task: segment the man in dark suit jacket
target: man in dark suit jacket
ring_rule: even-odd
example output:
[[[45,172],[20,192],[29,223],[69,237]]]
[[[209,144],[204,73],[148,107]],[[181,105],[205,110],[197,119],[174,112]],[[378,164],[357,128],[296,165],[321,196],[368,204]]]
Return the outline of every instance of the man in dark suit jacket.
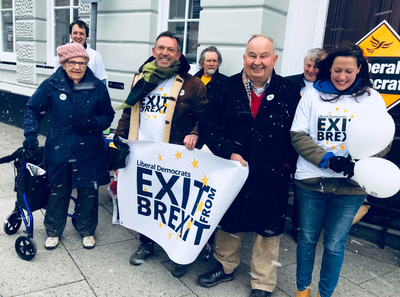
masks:
[[[199,123],[199,133],[213,154],[223,158],[238,161],[244,166],[249,165],[249,175],[243,187],[225,214],[215,235],[215,249],[214,256],[218,264],[210,271],[198,277],[198,283],[205,287],[211,287],[219,283],[233,280],[234,276],[233,272],[240,262],[242,240],[245,232],[253,232],[254,242],[251,264],[251,282],[252,290],[250,296],[270,297],[276,286],[276,264],[278,260],[280,237],[284,230],[286,209],[288,198],[287,184],[289,173],[285,164],[294,152],[290,142],[290,129],[297,104],[300,98],[300,87],[291,81],[275,74],[274,67],[277,60],[272,38],[262,35],[253,35],[247,44],[244,60],[244,69],[239,73],[218,82],[214,93]]]

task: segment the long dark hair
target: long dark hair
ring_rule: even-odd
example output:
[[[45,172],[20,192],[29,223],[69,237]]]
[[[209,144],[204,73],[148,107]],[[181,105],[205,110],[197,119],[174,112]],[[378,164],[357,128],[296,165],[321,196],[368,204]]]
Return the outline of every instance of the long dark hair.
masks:
[[[360,71],[356,76],[356,80],[358,83],[353,92],[352,96],[355,97],[360,96],[366,93],[370,94],[369,90],[372,86],[370,75],[368,71],[368,64],[366,58],[364,57],[362,49],[358,45],[352,44],[342,44],[344,45],[339,45],[334,48],[331,53],[329,53],[325,59],[318,63],[318,68],[319,70],[316,81],[321,80],[323,81],[331,79],[331,74],[330,70],[336,57],[352,57],[356,58],[357,64],[357,68],[361,66]],[[333,98],[327,99],[321,98],[325,101],[331,101],[338,100],[341,95],[341,93]]]

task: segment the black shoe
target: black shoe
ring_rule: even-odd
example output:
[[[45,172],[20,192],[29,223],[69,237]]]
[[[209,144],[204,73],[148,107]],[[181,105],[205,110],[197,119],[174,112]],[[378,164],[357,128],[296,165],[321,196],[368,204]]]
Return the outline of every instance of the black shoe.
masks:
[[[137,251],[133,253],[130,259],[130,264],[131,264],[135,266],[141,265],[149,256],[153,254],[153,244],[151,243],[141,243]]]
[[[272,292],[270,292],[262,290],[256,289],[252,289],[251,294],[250,293],[249,297],[270,297],[272,294]]]
[[[300,227],[295,227],[297,228],[292,228],[291,233],[295,242],[297,243],[298,241],[299,236],[300,232]]]
[[[181,277],[185,275],[187,269],[187,265],[174,264],[176,265],[172,268],[171,273],[174,277]]]
[[[216,285],[222,282],[226,282],[230,281],[234,279],[234,275],[233,273],[229,274],[227,274],[224,272],[222,264],[218,262],[214,268],[208,272],[204,274],[199,276],[197,280],[199,285],[203,287],[211,287]]]

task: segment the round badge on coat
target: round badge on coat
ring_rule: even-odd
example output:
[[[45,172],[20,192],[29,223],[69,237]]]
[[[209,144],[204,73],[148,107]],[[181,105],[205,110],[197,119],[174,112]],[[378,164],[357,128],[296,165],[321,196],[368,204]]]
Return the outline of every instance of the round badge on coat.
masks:
[[[267,100],[269,101],[273,100],[274,96],[275,95],[271,94],[267,96]]]
[[[60,94],[59,98],[61,99],[59,100],[65,100],[67,98],[66,94]]]
[[[182,89],[180,93],[180,96],[183,96],[185,93],[186,92]]]

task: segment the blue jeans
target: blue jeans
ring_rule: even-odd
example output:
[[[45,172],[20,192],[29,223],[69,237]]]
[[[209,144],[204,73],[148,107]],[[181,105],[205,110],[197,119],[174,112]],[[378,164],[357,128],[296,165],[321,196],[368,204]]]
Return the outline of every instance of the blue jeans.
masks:
[[[320,236],[322,229],[324,229],[324,239],[323,241],[324,249],[320,273],[319,290],[321,297],[327,297],[331,296],[338,282],[339,277],[344,258],[345,246],[349,232],[355,215],[367,196],[365,195],[338,195],[307,190],[297,187],[297,192],[300,211],[300,234],[297,247],[297,263],[296,280],[298,291],[303,291],[311,284],[315,255],[316,246]]]

